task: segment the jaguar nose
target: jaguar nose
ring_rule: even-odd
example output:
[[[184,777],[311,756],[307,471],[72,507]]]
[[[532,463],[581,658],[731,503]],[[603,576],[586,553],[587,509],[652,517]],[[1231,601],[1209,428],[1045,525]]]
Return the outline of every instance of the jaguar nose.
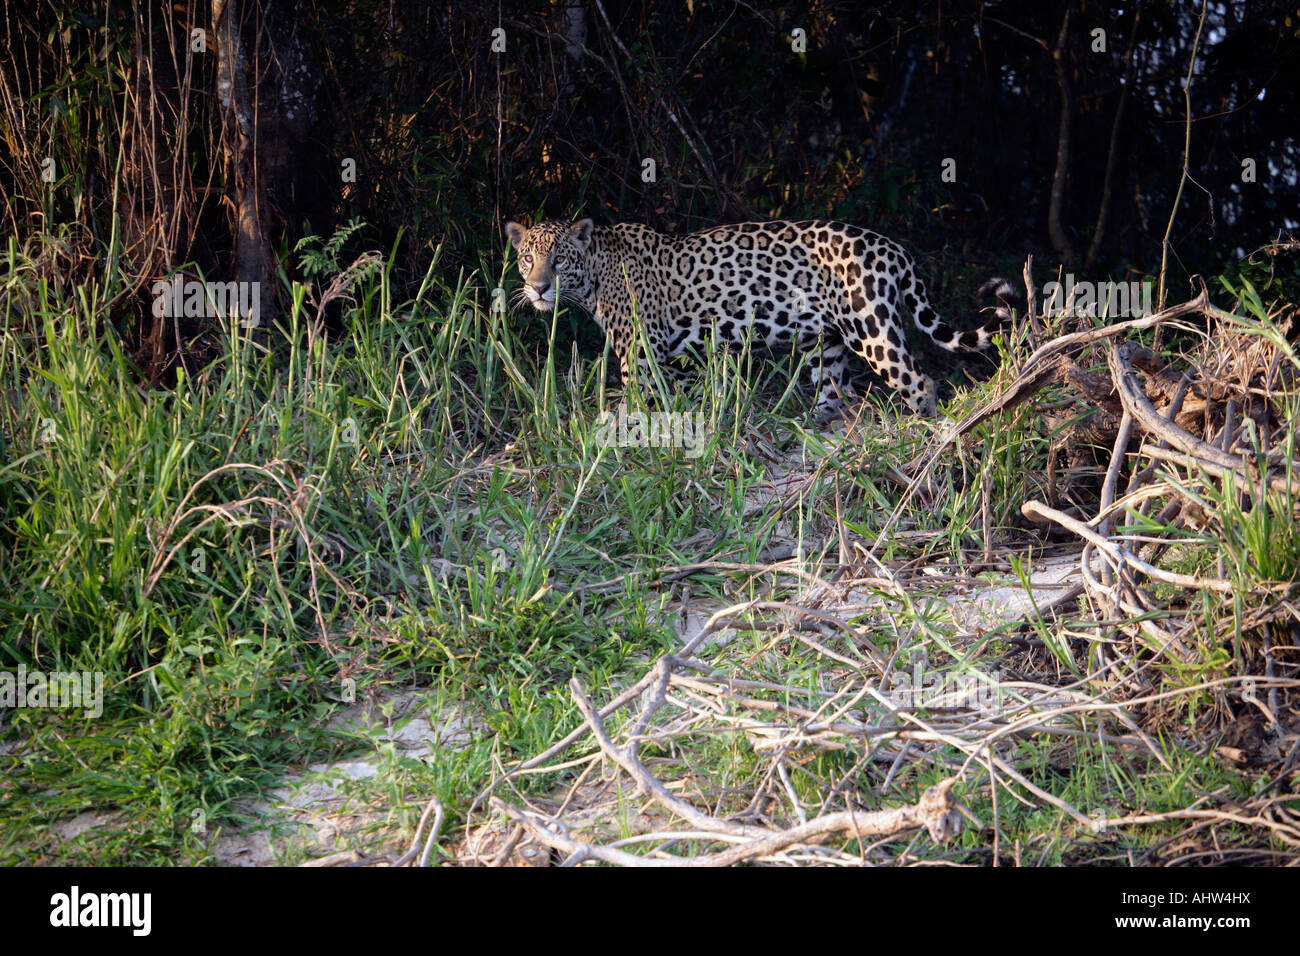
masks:
[[[534,281],[532,284],[534,291],[540,296],[545,294],[550,288],[552,283],[543,280],[541,281]]]

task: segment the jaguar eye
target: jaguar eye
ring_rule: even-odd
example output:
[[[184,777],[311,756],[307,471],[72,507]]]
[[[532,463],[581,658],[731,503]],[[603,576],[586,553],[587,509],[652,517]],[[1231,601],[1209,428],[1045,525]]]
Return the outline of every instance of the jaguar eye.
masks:
[[[520,256],[520,261],[525,264],[529,264],[532,262],[533,256],[527,253]]]
[[[554,262],[554,268],[559,269],[563,268],[567,266],[567,260],[562,257],[557,257]]]

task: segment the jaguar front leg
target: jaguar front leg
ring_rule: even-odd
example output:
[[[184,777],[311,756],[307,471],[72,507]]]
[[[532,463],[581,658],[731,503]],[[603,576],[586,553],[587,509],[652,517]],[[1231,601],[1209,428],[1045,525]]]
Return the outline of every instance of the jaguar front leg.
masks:
[[[685,356],[665,356],[662,346],[655,348],[655,343],[648,344],[643,341],[629,342],[620,355],[620,371],[624,389],[629,389],[632,377],[636,378],[646,398],[657,392],[656,384],[660,381],[669,386],[686,382],[691,379],[694,370]],[[631,355],[636,352],[635,375],[633,371]],[[650,358],[650,351],[654,347],[654,362]]]

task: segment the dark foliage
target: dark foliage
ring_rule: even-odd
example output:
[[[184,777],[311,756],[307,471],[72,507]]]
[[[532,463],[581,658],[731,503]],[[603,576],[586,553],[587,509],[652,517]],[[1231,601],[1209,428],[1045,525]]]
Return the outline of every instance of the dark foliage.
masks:
[[[1186,80],[1202,12],[1199,4],[1120,0],[778,3],[572,0],[429,4],[415,0],[359,0],[343,3],[231,0],[245,19],[264,139],[273,142],[262,183],[272,209],[266,243],[293,275],[292,243],[359,216],[370,225],[356,241],[386,247],[397,240],[403,274],[420,277],[436,244],[447,243],[446,268],[476,267],[482,250],[499,251],[502,219],[583,214],[680,230],[741,218],[828,216],[859,222],[906,240],[926,259],[945,254],[962,280],[1033,250],[1041,263],[1112,275],[1156,270],[1183,166]],[[235,217],[220,200],[237,186],[216,97],[215,37],[208,5],[113,4],[90,13],[71,3],[45,3],[34,13],[6,7],[3,131],[11,150],[0,161],[5,227],[18,234],[72,223],[99,250],[111,234],[112,213],[129,216],[125,267],[143,280],[195,261],[211,274],[235,269]],[[1300,16],[1290,4],[1247,0],[1207,6],[1190,92],[1188,172],[1170,237],[1170,292],[1181,294],[1187,276],[1214,272],[1300,223],[1296,137],[1300,122]],[[171,177],[154,178],[148,150],[186,159]],[[185,41],[197,27],[211,37],[207,54],[185,55]],[[53,184],[40,180],[40,162],[50,152],[60,165]],[[142,238],[167,233],[162,255]],[[131,124],[132,110],[167,113]],[[346,160],[356,161],[355,183],[340,173]]]

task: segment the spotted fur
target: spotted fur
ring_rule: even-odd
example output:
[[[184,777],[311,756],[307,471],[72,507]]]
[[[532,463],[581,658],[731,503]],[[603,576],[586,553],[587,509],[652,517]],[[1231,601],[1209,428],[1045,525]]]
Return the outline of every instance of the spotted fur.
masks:
[[[551,219],[527,228],[510,221],[505,231],[517,251],[525,298],[541,312],[556,308],[557,296],[587,309],[608,336],[627,384],[636,313],[645,328],[646,341],[660,364],[673,371],[670,359],[714,337],[718,344],[740,344],[748,331],[752,342],[778,353],[816,349],[809,363],[820,413],[834,412],[849,392],[849,354],[858,354],[921,415],[934,416],[936,409],[935,382],[919,368],[905,345],[904,322],[908,316],[940,346],[953,351],[985,348],[1002,320],[1001,315],[983,327],[961,333],[943,322],[932,307],[909,254],[892,239],[857,226],[835,221],[772,221],[719,226],[684,236],[669,236],[637,223],[596,228],[589,218],[574,223]],[[644,380],[647,369],[643,348],[638,366]]]

